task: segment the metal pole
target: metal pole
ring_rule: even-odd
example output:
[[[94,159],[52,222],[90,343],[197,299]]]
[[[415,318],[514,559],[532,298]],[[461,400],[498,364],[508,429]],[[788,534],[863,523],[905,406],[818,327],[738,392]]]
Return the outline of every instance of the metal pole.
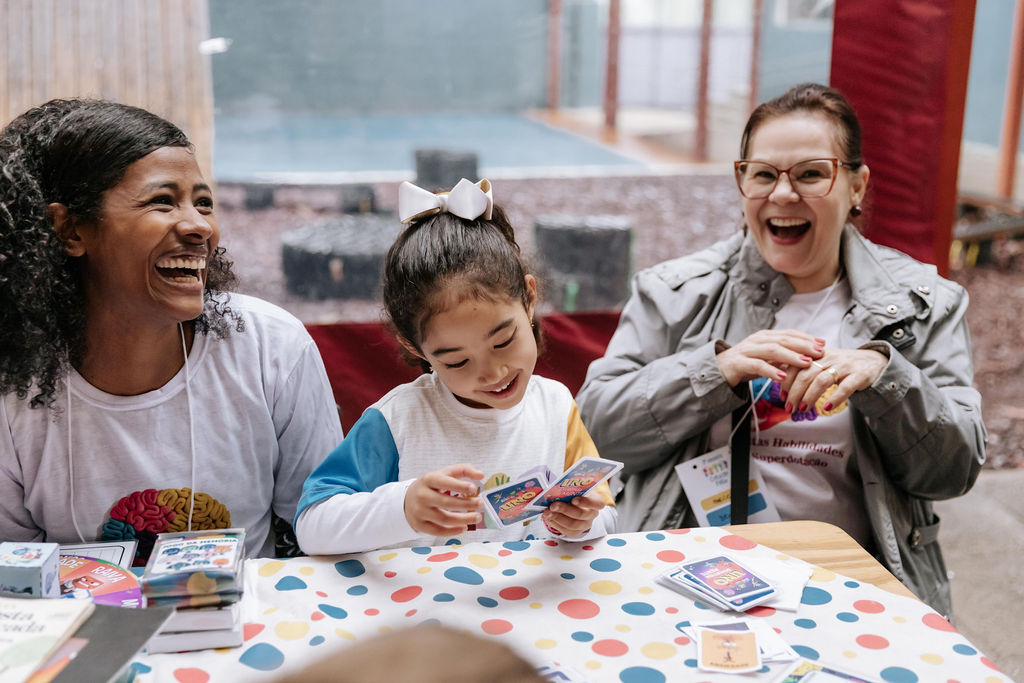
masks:
[[[700,40],[700,52],[698,86],[696,108],[695,156],[698,161],[706,161],[708,157],[708,133],[707,129],[708,103],[709,58],[713,15],[713,0],[703,0],[703,7]]]
[[[1015,8],[1005,100],[1004,104],[997,175],[997,196],[1008,199],[1012,198],[1016,164],[1020,138],[1020,129],[1022,113],[1022,98],[1024,98],[1024,0],[1017,0]]]
[[[612,129],[616,127],[618,97],[618,65],[620,26],[621,22],[620,11],[620,0],[609,0],[607,59],[605,81],[604,114],[605,126]]]
[[[753,5],[751,51],[750,80],[748,107],[748,112],[752,112],[759,103],[759,65],[761,34],[761,25],[763,14],[763,0],[754,0]]]
[[[559,108],[560,98],[561,53],[561,20],[562,0],[549,0],[548,43],[548,80],[547,105],[549,109],[554,110]]]

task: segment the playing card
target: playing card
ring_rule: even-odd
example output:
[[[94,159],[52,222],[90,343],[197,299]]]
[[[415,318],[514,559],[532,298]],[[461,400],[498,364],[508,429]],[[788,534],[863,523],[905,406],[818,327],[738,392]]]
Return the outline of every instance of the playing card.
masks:
[[[749,630],[743,631],[729,631],[698,628],[699,650],[698,666],[701,670],[734,673],[743,673],[756,671],[761,668],[761,661],[755,633]]]
[[[775,589],[769,582],[726,555],[720,555],[697,561],[684,563],[680,567],[687,577],[734,607],[745,609],[750,607],[759,599],[767,599]]]
[[[508,526],[528,520],[541,514],[544,509],[534,509],[529,506],[530,502],[540,496],[546,488],[546,482],[537,476],[530,476],[503,485],[487,491],[483,493],[484,504],[489,514],[499,527]]]
[[[605,459],[587,457],[580,460],[567,470],[546,489],[540,497],[530,503],[531,507],[541,511],[555,502],[566,502],[585,493],[610,477],[622,467],[622,463]]]

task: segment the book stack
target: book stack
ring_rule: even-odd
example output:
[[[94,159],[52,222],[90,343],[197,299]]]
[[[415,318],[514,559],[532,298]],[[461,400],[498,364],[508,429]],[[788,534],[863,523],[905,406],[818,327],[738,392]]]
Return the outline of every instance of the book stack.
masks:
[[[93,602],[60,599],[0,597],[0,683],[20,683],[27,680],[44,665],[54,652],[63,645],[94,610]]]
[[[159,534],[141,578],[142,589],[149,606],[175,607],[175,611],[161,629],[146,644],[149,653],[174,652],[238,646],[243,641],[240,603],[243,589],[244,529],[225,529]]]

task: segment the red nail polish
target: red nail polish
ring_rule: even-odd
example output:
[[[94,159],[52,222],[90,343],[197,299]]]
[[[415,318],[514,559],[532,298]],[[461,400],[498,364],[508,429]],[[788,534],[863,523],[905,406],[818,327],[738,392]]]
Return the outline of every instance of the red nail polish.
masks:
[[[832,403],[826,403],[822,408],[826,411],[831,411],[833,407]]]
[[[785,372],[779,371],[778,371],[776,377],[780,380],[785,380],[787,376]]]
[[[806,363],[810,363],[813,361],[812,360],[809,356],[801,355],[800,360]]]
[[[787,402],[785,405],[785,410],[788,414],[793,412],[793,408],[791,404]]]
[[[807,410],[807,406],[806,402],[801,402],[799,409],[801,412],[805,412]]]
[[[826,344],[826,340],[821,338],[815,338],[815,341],[822,345]]]

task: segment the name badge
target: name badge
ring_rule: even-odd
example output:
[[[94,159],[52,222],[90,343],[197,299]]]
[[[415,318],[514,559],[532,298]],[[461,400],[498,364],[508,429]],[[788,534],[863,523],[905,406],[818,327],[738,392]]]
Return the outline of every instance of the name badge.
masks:
[[[677,465],[675,469],[691,507],[700,526],[723,526],[731,523],[731,484],[730,473],[731,453],[728,446],[724,446]],[[767,490],[758,470],[756,461],[750,460],[750,478],[748,486],[748,523],[776,522],[781,520],[768,494]]]

